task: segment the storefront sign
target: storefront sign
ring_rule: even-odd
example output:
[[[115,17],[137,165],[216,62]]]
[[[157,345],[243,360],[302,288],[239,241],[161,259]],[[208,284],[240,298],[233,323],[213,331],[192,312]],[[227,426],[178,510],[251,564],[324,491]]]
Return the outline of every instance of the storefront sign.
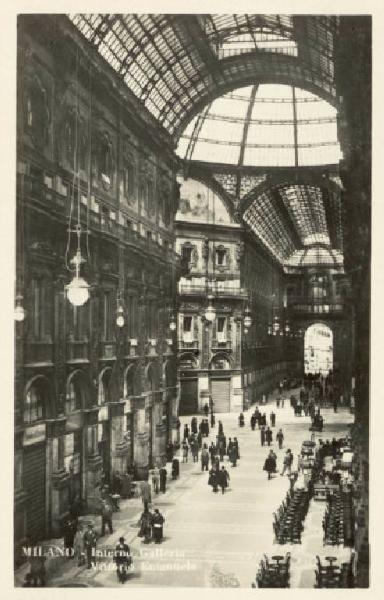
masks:
[[[23,445],[26,446],[45,441],[46,437],[46,423],[41,423],[36,425],[29,427],[24,430]]]

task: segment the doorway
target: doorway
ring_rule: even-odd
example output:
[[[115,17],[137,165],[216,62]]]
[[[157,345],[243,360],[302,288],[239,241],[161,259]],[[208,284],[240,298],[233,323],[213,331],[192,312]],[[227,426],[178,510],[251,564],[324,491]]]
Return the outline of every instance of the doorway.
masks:
[[[306,330],[304,341],[304,368],[305,374],[320,374],[326,377],[329,372],[333,370],[333,333],[330,327],[323,323],[315,323]]]

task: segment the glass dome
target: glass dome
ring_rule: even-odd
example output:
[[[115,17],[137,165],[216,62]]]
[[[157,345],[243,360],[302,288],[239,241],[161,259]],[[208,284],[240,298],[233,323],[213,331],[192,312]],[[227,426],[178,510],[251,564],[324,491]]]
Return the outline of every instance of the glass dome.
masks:
[[[252,166],[295,166],[334,164],[339,162],[342,156],[337,136],[337,110],[328,103],[312,93],[289,85],[271,84],[263,84],[241,88],[219,97],[206,107],[191,121],[182,134],[178,144],[177,153],[181,158],[208,162]]]

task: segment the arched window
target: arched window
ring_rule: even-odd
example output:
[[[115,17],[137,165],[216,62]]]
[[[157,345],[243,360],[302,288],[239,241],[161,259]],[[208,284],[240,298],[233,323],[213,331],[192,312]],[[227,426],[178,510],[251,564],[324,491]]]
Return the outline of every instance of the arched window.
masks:
[[[65,404],[65,411],[67,414],[72,412],[76,410],[80,410],[84,405],[84,391],[83,378],[82,373],[78,371],[72,374],[69,378],[67,384]]]
[[[101,373],[99,377],[98,398],[98,404],[101,405],[106,403],[110,401],[110,387],[112,370],[110,367],[106,367]]]
[[[24,401],[24,413],[23,417],[24,423],[29,424],[44,418],[45,414],[45,406],[48,401],[49,385],[47,380],[43,377],[38,377],[33,380],[27,388]]]

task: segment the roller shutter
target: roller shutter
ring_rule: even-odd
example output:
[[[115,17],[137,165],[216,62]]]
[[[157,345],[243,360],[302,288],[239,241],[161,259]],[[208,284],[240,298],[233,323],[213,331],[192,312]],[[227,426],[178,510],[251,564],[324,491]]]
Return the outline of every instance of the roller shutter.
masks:
[[[198,413],[198,384],[197,379],[185,379],[180,381],[181,388],[180,389],[180,404],[179,415],[189,415]]]
[[[218,413],[229,412],[230,410],[230,379],[211,379],[211,390],[214,412]]]
[[[45,538],[45,514],[46,472],[46,452],[45,443],[41,444],[36,444],[24,449],[23,483],[28,499],[26,506],[26,533],[33,542]]]

